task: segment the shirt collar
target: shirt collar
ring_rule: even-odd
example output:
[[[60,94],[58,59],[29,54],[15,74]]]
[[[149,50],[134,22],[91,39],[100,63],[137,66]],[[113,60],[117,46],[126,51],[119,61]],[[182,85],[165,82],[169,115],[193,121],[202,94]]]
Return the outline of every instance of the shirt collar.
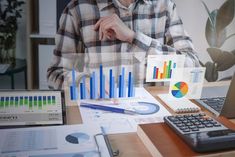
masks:
[[[115,1],[114,3],[115,0],[95,0],[97,1],[97,5],[100,11],[110,6],[115,4]],[[137,1],[141,1],[147,4],[149,4],[151,0],[139,0]]]

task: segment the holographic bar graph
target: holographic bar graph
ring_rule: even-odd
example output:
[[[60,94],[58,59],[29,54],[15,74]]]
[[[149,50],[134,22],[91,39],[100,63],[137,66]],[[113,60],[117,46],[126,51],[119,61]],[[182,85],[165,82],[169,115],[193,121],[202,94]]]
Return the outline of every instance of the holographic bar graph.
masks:
[[[153,68],[153,79],[170,79],[172,75],[172,68],[177,68],[176,67],[176,63],[173,63],[173,67],[172,66],[172,61],[170,60],[171,61],[166,62],[168,61],[164,61],[163,67],[159,67],[155,66]]]
[[[111,69],[109,69],[109,76],[107,80],[109,80],[109,83],[106,85],[109,86],[109,87],[107,91],[108,95],[105,95],[105,83],[106,77],[103,70],[103,66],[101,65],[100,64],[99,71],[100,72],[94,72],[91,74],[89,82],[90,82],[90,89],[89,87],[90,93],[90,98],[87,94],[86,96],[86,82],[84,77],[82,80],[83,81],[79,83],[80,87],[80,99],[85,99],[89,98],[92,99],[103,98],[101,99],[107,98],[126,97],[133,97],[134,95],[134,77],[132,73],[130,71],[128,74],[128,83],[126,86],[125,77],[125,73],[126,69],[124,67],[121,69],[121,73],[118,77],[118,80],[116,84],[115,80],[114,71]],[[99,83],[99,90],[98,88],[98,81]],[[96,74],[99,73],[99,76]],[[98,79],[99,77],[99,81]]]

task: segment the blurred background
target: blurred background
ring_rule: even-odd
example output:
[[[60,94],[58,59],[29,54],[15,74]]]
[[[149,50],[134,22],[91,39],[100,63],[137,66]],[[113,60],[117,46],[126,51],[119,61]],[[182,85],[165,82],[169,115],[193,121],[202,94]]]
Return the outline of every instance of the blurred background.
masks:
[[[27,88],[32,89],[47,89],[46,72],[52,58],[53,50],[55,41],[54,40],[55,34],[58,27],[58,23],[62,10],[69,1],[70,0],[1,0],[0,3],[0,18],[0,65],[10,64],[12,66],[4,73],[0,73],[0,89],[12,89],[10,88],[22,89]],[[197,0],[173,0],[176,4],[178,12],[182,19],[186,30],[192,39],[202,65],[206,67],[206,82],[219,81],[231,78],[235,70],[235,21],[234,14],[235,0],[205,0],[201,1]]]

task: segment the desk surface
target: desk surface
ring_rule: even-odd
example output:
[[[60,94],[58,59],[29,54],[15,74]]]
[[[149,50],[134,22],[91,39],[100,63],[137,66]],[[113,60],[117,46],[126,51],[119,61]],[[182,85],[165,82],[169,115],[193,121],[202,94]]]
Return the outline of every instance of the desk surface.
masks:
[[[108,136],[112,146],[114,150],[119,148],[120,153],[119,157],[152,157],[138,136],[137,133],[126,133],[122,134],[116,134],[110,135]],[[67,123],[70,124],[78,124],[82,123],[82,121],[80,113],[77,106],[74,103],[67,99],[66,101],[68,102],[67,105]],[[161,101],[157,96],[158,94],[167,92],[168,87],[159,87],[155,86],[157,87],[148,87],[146,88],[148,92],[152,94],[160,103]],[[220,83],[210,83],[206,86],[221,85],[226,85],[230,83],[228,82],[222,82]],[[218,153],[212,156],[235,156],[228,153],[218,154]],[[168,110],[170,113],[174,114],[164,103],[162,103]],[[209,115],[213,116],[213,115],[203,109],[201,109]],[[231,120],[229,121],[232,121],[235,125],[235,119]]]

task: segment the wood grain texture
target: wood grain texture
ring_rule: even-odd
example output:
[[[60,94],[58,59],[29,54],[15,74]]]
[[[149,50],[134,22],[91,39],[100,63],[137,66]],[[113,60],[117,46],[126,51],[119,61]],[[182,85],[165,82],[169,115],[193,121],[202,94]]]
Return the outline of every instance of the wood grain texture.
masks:
[[[155,147],[151,147],[151,145],[147,146],[148,147],[150,152],[152,152],[157,151],[153,149],[157,149],[162,155],[162,156],[171,157],[180,157],[201,156],[219,156],[223,157],[224,156],[228,156],[232,155],[235,156],[235,150],[229,151],[222,151],[210,153],[199,153],[195,152],[177,135],[175,133],[172,129],[165,124],[163,123],[160,123],[156,124],[143,124],[139,126],[138,130],[138,134],[142,139],[143,140],[150,140],[152,145],[156,146]],[[228,126],[233,127],[234,129],[235,125],[227,120],[222,118],[220,121],[225,123],[227,127]],[[141,130],[143,131],[141,133],[140,129]]]

